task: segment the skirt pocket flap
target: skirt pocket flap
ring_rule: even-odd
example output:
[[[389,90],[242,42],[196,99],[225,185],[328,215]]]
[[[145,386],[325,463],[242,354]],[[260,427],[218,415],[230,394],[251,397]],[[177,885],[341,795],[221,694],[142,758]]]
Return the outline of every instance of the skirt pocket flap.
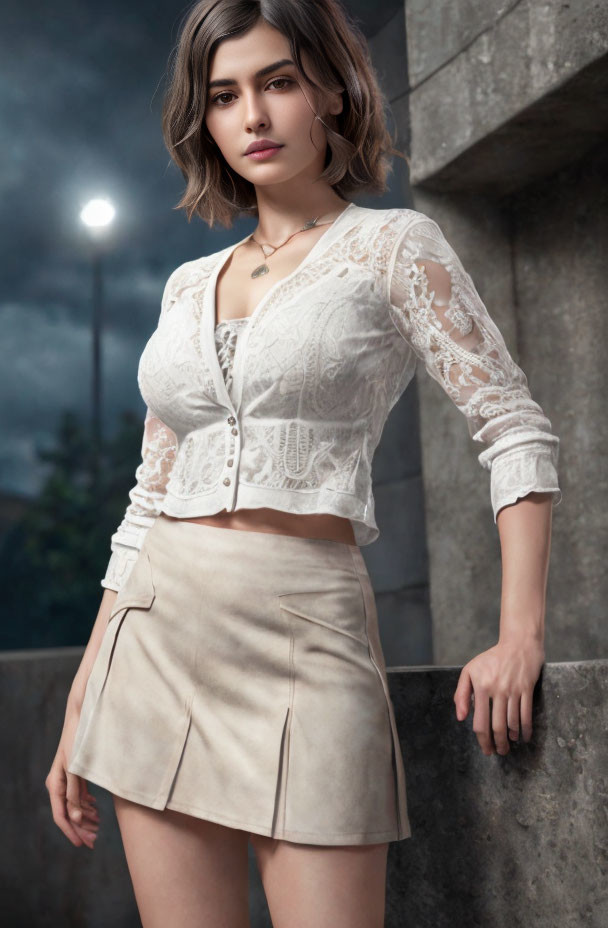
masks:
[[[109,616],[109,621],[119,612],[124,609],[134,607],[147,609],[151,607],[156,595],[150,560],[146,551],[142,549],[124,585],[119,591]]]
[[[365,617],[358,584],[356,588],[342,587],[335,590],[303,591],[278,594],[281,608],[299,617],[322,626],[330,630],[347,636],[367,647],[367,640],[365,632]]]

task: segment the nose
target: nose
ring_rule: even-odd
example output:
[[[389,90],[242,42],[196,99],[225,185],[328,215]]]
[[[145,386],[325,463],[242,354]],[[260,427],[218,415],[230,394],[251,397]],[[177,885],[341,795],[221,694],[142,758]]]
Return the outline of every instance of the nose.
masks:
[[[245,97],[245,122],[244,120],[245,129],[255,131],[262,127],[266,128],[268,125],[268,119],[260,97],[255,93],[251,93]]]

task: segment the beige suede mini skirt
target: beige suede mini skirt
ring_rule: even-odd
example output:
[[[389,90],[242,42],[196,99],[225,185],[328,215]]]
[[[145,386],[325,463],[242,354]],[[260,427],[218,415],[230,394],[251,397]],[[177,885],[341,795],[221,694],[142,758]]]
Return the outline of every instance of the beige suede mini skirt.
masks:
[[[131,572],[117,596],[87,685],[68,770],[115,794],[156,809],[168,808],[252,833],[317,845],[369,844],[410,838],[404,769],[379,635],[374,593],[360,547],[340,542],[226,528],[170,519],[160,515],[149,530]]]

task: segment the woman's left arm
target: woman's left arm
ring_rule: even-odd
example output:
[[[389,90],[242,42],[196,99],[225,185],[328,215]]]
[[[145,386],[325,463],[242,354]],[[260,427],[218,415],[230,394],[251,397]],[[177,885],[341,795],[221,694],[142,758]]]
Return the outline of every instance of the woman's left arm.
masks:
[[[546,592],[551,540],[552,493],[532,492],[515,503],[501,508],[497,517],[502,559],[502,585],[499,638],[496,645],[471,660],[462,670],[454,696],[457,718],[462,722],[468,715],[473,694],[475,707],[473,729],[484,754],[508,754],[510,738],[517,741],[521,724],[523,741],[531,740],[533,691],[545,659],[544,635]]]
[[[436,222],[423,214],[405,210],[402,216],[404,226],[392,249],[387,265],[388,301],[393,323],[429,372],[465,416],[471,437],[485,445],[477,460],[491,475],[491,504],[501,543],[503,575],[499,643],[463,666],[454,698],[458,720],[465,720],[473,700],[475,704],[473,727],[484,754],[495,754],[492,732],[499,754],[509,751],[508,732],[517,738],[520,724],[526,742],[532,735],[532,694],[544,661],[544,615],[552,510],[562,499],[557,477],[559,441],[540,405],[532,398],[525,373],[511,356],[502,335],[483,302],[472,279]]]

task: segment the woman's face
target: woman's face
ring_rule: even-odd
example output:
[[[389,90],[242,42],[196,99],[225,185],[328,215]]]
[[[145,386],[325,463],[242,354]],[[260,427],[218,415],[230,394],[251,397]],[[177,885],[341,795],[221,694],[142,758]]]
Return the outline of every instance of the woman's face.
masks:
[[[324,120],[326,112],[339,113],[343,107],[340,94],[326,95],[325,109],[315,109],[313,89],[305,83],[295,64],[282,64],[257,77],[256,72],[292,57],[286,36],[262,20],[247,33],[236,38],[223,40],[211,57],[205,116],[206,126],[229,166],[236,172],[256,186],[282,185],[305,175],[312,183],[323,170],[327,140],[324,125],[314,116],[316,111]],[[247,148],[255,140],[268,139],[282,146],[273,155],[258,160],[245,154]],[[306,73],[310,75],[310,62],[304,52],[302,56]],[[222,81],[222,86],[214,85],[214,81]]]

